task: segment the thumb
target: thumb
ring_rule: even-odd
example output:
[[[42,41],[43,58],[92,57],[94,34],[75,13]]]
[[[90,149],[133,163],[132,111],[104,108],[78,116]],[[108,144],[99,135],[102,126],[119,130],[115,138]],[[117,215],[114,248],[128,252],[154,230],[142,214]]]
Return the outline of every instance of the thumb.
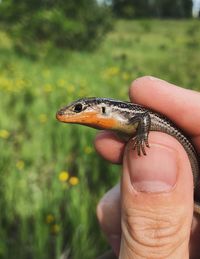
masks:
[[[121,221],[122,225],[122,234],[120,252],[120,259],[132,258],[136,259],[143,258],[169,258],[184,259],[189,258],[188,246],[193,212],[193,184],[191,168],[187,155],[180,143],[170,136],[163,133],[153,132],[149,135],[150,149],[146,150],[148,156],[139,156],[132,150],[130,142],[124,156],[123,171],[121,189],[122,200],[121,201],[122,217]]]

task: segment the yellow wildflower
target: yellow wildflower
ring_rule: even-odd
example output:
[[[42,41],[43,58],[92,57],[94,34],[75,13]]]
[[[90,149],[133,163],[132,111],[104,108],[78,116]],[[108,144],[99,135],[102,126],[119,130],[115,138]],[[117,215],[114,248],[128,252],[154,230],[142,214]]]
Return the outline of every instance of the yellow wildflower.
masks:
[[[7,139],[10,135],[10,134],[7,130],[3,129],[1,130],[0,131],[0,138]]]
[[[62,182],[66,182],[67,181],[69,177],[69,173],[65,171],[61,171],[59,174],[59,180]]]
[[[65,80],[63,79],[59,79],[58,81],[58,85],[61,87],[65,86]]]
[[[23,169],[25,164],[23,160],[18,160],[16,164],[16,167],[20,170],[22,170]]]
[[[45,123],[47,120],[47,115],[45,114],[41,114],[40,113],[39,118],[40,123]]]
[[[84,148],[84,152],[87,154],[91,154],[93,150],[91,146],[87,146]]]
[[[54,234],[58,234],[60,231],[60,225],[56,224],[53,224],[51,227],[51,233]]]
[[[129,80],[130,78],[130,77],[129,73],[125,72],[122,73],[122,78],[125,80]]]
[[[5,77],[1,77],[0,86],[4,91],[11,91],[13,87],[13,82],[9,79]]]
[[[109,67],[111,68],[107,68],[103,73],[103,77],[108,78],[118,75],[120,71],[119,67]]]
[[[22,90],[25,84],[25,81],[22,79],[16,79],[15,82],[15,90],[18,91]]]
[[[49,224],[53,223],[55,220],[54,216],[52,214],[48,214],[46,217],[46,223]]]
[[[52,85],[48,84],[47,83],[44,87],[44,91],[48,93],[51,92],[52,92],[53,88]]]
[[[74,186],[78,184],[79,184],[79,180],[78,177],[72,176],[74,177],[70,177],[69,182],[72,186]]]

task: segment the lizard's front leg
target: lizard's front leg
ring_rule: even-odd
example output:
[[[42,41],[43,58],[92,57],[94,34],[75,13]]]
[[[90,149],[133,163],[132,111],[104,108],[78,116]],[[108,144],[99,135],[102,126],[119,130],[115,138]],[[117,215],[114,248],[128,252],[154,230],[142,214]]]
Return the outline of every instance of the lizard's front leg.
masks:
[[[144,112],[136,115],[130,119],[129,123],[132,124],[138,124],[135,135],[132,139],[132,146],[134,150],[137,149],[137,152],[140,157],[142,151],[143,155],[146,155],[145,146],[149,148],[148,137],[148,136],[150,129],[151,124],[151,120],[150,116],[148,112]]]

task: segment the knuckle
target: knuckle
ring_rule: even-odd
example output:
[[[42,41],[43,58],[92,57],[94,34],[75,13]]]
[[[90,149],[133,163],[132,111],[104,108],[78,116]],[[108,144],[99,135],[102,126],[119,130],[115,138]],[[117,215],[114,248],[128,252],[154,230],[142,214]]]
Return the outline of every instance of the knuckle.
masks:
[[[127,210],[125,215],[123,215],[122,226],[122,231],[126,240],[126,242],[129,247],[134,253],[139,255],[145,258],[152,258],[156,259],[161,258],[171,258],[170,256],[184,241],[188,241],[188,229],[185,225],[185,220],[183,216],[180,220],[180,215],[174,215],[171,211],[163,213],[160,213],[152,211],[148,211],[143,212],[131,209],[132,210]]]

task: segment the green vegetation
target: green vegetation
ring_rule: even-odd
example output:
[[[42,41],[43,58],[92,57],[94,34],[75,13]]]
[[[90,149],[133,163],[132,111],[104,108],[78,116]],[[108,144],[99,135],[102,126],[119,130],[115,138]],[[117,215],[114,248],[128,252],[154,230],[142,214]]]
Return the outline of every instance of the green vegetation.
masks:
[[[75,125],[67,125],[56,122],[55,115],[58,108],[80,97],[87,96],[102,96],[128,100],[128,87],[131,81],[139,76],[146,75],[153,75],[172,82],[179,85],[194,89],[199,89],[200,81],[200,76],[199,72],[200,62],[198,55],[200,48],[199,35],[200,31],[199,22],[194,20],[184,21],[177,21],[141,20],[132,22],[122,21],[117,22],[114,31],[108,34],[103,43],[96,52],[91,53],[85,52],[56,51],[49,53],[38,51],[40,58],[36,61],[17,55],[14,51],[14,43],[2,29],[0,35],[0,180],[0,258],[24,258],[51,259],[58,258],[69,253],[72,258],[93,258],[104,250],[107,245],[100,232],[95,215],[96,204],[105,191],[115,184],[120,176],[120,168],[104,161],[96,154],[92,144],[95,134],[95,130]]]
[[[148,18],[146,17],[178,18],[182,18],[191,17],[192,15],[192,9],[193,1],[191,0],[112,0],[112,9],[115,15],[118,17],[124,18],[133,19],[133,17],[143,17]]]
[[[37,56],[37,47],[43,52],[45,48],[50,51],[54,48],[83,49],[89,49],[94,48],[106,32],[111,29],[111,15],[108,7],[98,4],[96,0],[83,0],[67,1],[59,0],[55,1],[49,0],[42,1],[38,0],[33,1],[15,0],[3,0],[0,4],[0,21],[9,34],[13,39],[17,51],[33,56]]]

